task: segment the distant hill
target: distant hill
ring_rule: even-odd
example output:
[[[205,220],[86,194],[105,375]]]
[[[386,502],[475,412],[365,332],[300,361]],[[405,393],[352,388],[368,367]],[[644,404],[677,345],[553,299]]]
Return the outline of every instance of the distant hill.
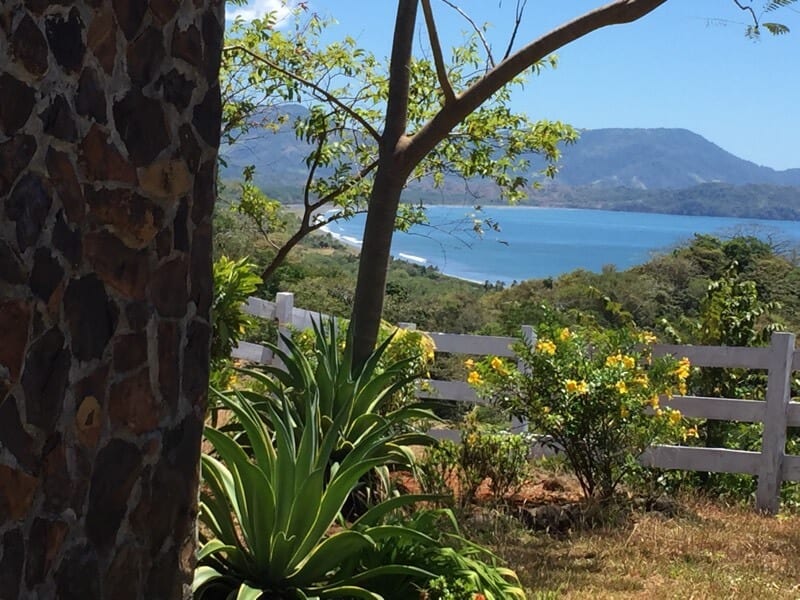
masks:
[[[750,162],[735,156],[697,134],[685,129],[630,129],[615,128],[609,129],[583,130],[577,143],[564,149],[556,181],[558,185],[579,186],[627,187],[645,189],[684,188],[704,183],[751,184],[764,184],[786,186],[800,186],[800,168],[779,171]]]
[[[792,219],[800,218],[800,168],[778,171],[737,157],[695,133],[684,129],[612,129],[583,130],[577,144],[564,147],[557,178],[544,181],[545,189],[531,194],[531,204],[641,211]],[[304,160],[311,150],[310,145],[296,139],[290,121],[306,111],[297,105],[276,108],[290,119],[275,131],[263,130],[256,136],[251,134],[221,152],[227,164],[222,170],[222,178],[237,179],[243,167],[253,164],[257,167],[256,183],[269,194],[285,202],[298,201],[308,172]],[[447,178],[442,189],[434,189],[430,182],[419,182],[409,187],[405,199],[439,203],[469,201],[470,196],[483,205],[497,202],[497,191],[492,183],[478,180],[469,182],[468,186],[458,178]]]

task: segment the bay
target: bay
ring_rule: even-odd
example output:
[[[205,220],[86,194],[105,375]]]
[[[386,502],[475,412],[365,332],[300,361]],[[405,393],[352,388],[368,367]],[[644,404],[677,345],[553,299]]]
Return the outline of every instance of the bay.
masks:
[[[800,222],[622,212],[598,210],[492,206],[476,211],[472,206],[428,206],[428,226],[414,226],[409,233],[395,232],[392,248],[392,256],[420,265],[435,266],[448,275],[482,283],[501,281],[505,283],[533,278],[555,277],[578,268],[598,272],[609,264],[621,270],[646,262],[656,253],[668,251],[698,234],[710,234],[725,238],[734,235],[752,235],[792,247],[800,245]],[[327,227],[329,234],[346,243],[359,247],[363,232],[364,214],[345,221],[337,221]],[[498,223],[499,231],[484,228],[484,235],[473,232],[473,222],[487,220]]]

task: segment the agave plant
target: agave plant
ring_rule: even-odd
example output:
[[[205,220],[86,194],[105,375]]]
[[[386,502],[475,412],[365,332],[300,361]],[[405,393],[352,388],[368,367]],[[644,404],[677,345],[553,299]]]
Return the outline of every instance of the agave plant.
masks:
[[[381,363],[394,336],[389,336],[360,368],[354,368],[349,343],[343,351],[338,346],[335,322],[331,320],[327,324],[314,322],[314,348],[310,357],[289,337],[283,336],[286,351],[272,344],[271,348],[284,367],[265,365],[243,371],[257,381],[269,392],[265,395],[254,391],[242,391],[243,396],[249,400],[265,421],[269,423],[275,411],[288,410],[295,427],[295,434],[298,438],[306,426],[318,427],[321,436],[325,436],[334,431],[337,438],[331,457],[331,465],[340,461],[366,438],[378,431],[383,431],[387,441],[397,451],[386,464],[392,463],[405,468],[412,468],[414,459],[409,447],[413,445],[431,445],[435,440],[424,434],[409,430],[408,424],[416,420],[430,421],[438,418],[421,403],[410,404],[393,410],[385,411],[395,394],[414,380],[415,376],[410,371],[415,359],[411,356],[383,367]],[[309,424],[303,417],[303,408],[309,401],[319,406],[319,420]],[[388,489],[388,475],[384,465],[379,465],[371,475],[377,477],[383,490]]]
[[[304,426],[298,439],[292,429],[295,420],[287,403],[280,412],[268,402],[264,408],[269,414],[269,427],[243,394],[219,394],[219,401],[235,415],[247,440],[248,452],[236,440],[213,428],[206,428],[206,437],[214,447],[215,455],[202,456],[203,487],[200,517],[206,536],[199,552],[194,584],[196,600],[234,599],[253,600],[300,598],[364,598],[379,600],[383,597],[364,586],[369,580],[398,576],[428,581],[433,575],[420,566],[390,563],[364,568],[358,557],[376,548],[377,540],[392,536],[420,537],[418,531],[393,526],[375,525],[388,512],[430,497],[410,495],[393,498],[371,508],[353,528],[340,521],[341,507],[362,476],[371,469],[403,455],[402,450],[386,441],[387,424],[373,428],[358,440],[340,462],[333,459],[336,443],[347,419],[347,412],[341,410],[324,435],[320,426]],[[306,395],[300,416],[305,424],[319,423],[322,417],[316,397]],[[338,532],[331,529],[339,521]]]

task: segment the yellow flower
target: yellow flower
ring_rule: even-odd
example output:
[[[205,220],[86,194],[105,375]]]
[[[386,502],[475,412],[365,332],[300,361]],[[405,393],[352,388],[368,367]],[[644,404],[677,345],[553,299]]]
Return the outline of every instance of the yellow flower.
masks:
[[[674,425],[680,422],[682,416],[679,410],[672,410],[669,415],[669,417],[670,423]]]
[[[633,357],[625,355],[621,357],[621,361],[623,365],[625,368],[630,369],[634,368],[635,364],[635,360]]]
[[[688,390],[687,391],[687,386],[685,382],[681,381],[678,386],[679,392],[682,395],[686,395]]]
[[[470,359],[465,360],[464,363],[465,367],[469,369],[473,369],[475,364],[473,359],[470,358]]]
[[[622,358],[619,353],[615,355],[611,355],[607,357],[605,362],[605,366],[609,367],[613,367],[617,365],[621,362]]]
[[[569,329],[565,328],[560,331],[559,337],[561,341],[566,341],[570,339],[572,335]]]
[[[628,417],[630,413],[628,408],[624,405],[622,405],[620,409],[620,415],[623,419],[624,418]]]
[[[578,384],[575,380],[569,379],[565,381],[565,387],[567,392],[570,393],[576,392],[578,389]]]
[[[659,408],[660,399],[658,395],[654,395],[649,399],[649,403],[652,408],[657,409]]]
[[[584,381],[579,381],[578,384],[577,391],[579,394],[583,394],[588,392],[588,384]]]
[[[536,351],[539,352],[550,355],[554,355],[556,351],[556,345],[551,341],[546,339],[542,339],[537,342],[536,347]]]
[[[615,385],[616,390],[621,394],[625,395],[628,391],[626,383],[623,381],[618,381]]]
[[[649,385],[649,379],[647,375],[648,374],[641,374],[634,378],[633,382],[641,386],[645,386]]]
[[[687,428],[683,435],[684,440],[685,440],[690,437],[698,438],[699,436],[697,428],[693,426],[694,427]]]
[[[492,369],[501,375],[506,375],[507,371],[502,360],[497,357],[493,357],[490,364],[491,364]]]
[[[677,368],[672,372],[677,376],[680,381],[684,381],[689,377],[691,367],[689,359],[685,357],[680,359]]]
[[[550,407],[549,406],[545,406],[542,408],[542,412],[545,414],[549,414],[551,411]]]
[[[468,376],[467,380],[469,384],[473,384],[474,385],[479,383],[483,380],[482,379],[480,375],[477,371],[471,371]]]
[[[429,360],[433,360],[435,356],[435,354],[433,350],[429,350],[426,355],[426,358]]]
[[[647,345],[655,343],[657,341],[657,337],[653,333],[645,331],[641,333],[640,340]]]

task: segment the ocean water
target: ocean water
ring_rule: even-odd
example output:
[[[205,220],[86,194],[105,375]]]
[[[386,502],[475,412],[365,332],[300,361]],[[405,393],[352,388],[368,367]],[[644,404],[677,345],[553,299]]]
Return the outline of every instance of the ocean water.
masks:
[[[515,207],[485,207],[477,213],[471,206],[432,206],[427,209],[429,225],[415,227],[408,233],[395,232],[392,248],[393,257],[422,265],[434,265],[448,275],[479,282],[511,282],[559,275],[579,268],[597,272],[607,265],[614,265],[620,270],[648,261],[654,254],[667,251],[701,233],[727,237],[736,234],[755,235],[762,238],[800,246],[800,221],[785,221],[689,216],[574,209]],[[354,246],[360,246],[365,218],[359,215],[349,220],[334,222],[327,229],[335,238]],[[499,232],[484,227],[484,235],[473,232],[473,221],[489,219],[498,224]]]

